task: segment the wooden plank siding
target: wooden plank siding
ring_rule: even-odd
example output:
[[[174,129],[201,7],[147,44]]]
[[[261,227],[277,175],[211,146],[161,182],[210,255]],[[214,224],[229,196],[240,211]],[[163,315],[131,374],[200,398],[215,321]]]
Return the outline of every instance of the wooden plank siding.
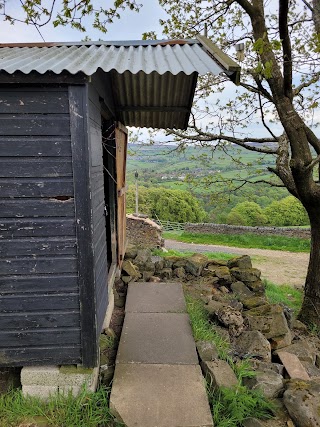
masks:
[[[80,313],[74,192],[68,86],[27,87],[9,85],[0,87],[0,366],[12,366],[77,363],[82,363],[81,344]]]
[[[97,341],[101,332],[108,304],[108,272],[107,249],[106,221],[104,177],[103,160],[102,135],[101,128],[101,112],[100,97],[93,83],[88,85],[89,117],[88,123],[89,131],[90,171],[91,194],[92,212],[92,231],[94,263],[95,296],[96,306],[96,325]]]

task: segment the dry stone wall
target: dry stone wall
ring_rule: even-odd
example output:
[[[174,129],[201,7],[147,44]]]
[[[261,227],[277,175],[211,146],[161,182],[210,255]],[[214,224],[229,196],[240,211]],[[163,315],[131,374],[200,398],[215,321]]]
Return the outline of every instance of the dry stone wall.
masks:
[[[132,214],[126,216],[127,222],[127,226],[126,228],[128,243],[135,246],[153,249],[156,248],[160,248],[164,246],[164,241],[162,238],[162,228],[152,220],[146,217],[138,216]]]
[[[247,233],[266,236],[271,235],[303,238],[310,238],[310,229],[290,228],[268,227],[260,227],[238,226],[222,224],[206,223],[187,223],[184,227],[184,231],[192,233],[213,234],[242,234]]]

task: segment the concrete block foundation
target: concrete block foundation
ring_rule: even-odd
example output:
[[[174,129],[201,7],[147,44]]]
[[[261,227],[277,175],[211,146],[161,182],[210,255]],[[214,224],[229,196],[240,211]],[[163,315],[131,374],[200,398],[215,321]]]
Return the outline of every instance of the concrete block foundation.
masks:
[[[99,371],[98,367],[90,369],[74,366],[36,366],[22,368],[21,375],[22,393],[26,395],[47,399],[52,395],[59,393],[64,394],[72,393],[73,396],[77,396],[81,391],[83,386],[86,386],[89,391],[95,391],[97,387],[98,381]]]

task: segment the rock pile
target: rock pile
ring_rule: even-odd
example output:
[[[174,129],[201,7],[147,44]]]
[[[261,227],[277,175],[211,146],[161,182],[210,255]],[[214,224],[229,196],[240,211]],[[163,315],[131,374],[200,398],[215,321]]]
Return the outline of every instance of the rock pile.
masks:
[[[308,338],[306,326],[294,319],[291,311],[280,304],[269,304],[265,294],[265,286],[262,280],[260,271],[252,267],[250,256],[244,256],[221,262],[210,260],[205,255],[197,254],[185,258],[177,257],[152,257],[150,250],[130,247],[123,263],[121,279],[116,283],[116,305],[123,306],[127,285],[136,281],[150,281],[154,282],[180,280],[191,291],[198,291],[197,296],[203,299],[214,329],[222,336],[231,343],[230,355],[234,361],[245,359],[249,360],[256,374],[254,378],[244,378],[244,384],[253,389],[259,389],[269,398],[280,398],[291,418],[287,417],[284,425],[250,419],[250,426],[273,426],[290,425],[298,427],[320,427],[320,342],[315,338],[312,343]],[[209,375],[214,387],[229,386],[236,383],[235,375],[227,362],[219,359],[217,350],[211,342],[197,342],[198,353],[204,372]]]

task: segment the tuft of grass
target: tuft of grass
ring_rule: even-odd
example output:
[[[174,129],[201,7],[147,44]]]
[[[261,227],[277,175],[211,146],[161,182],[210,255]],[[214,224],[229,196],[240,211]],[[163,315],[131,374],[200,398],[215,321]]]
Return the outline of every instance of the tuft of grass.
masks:
[[[164,238],[188,243],[205,244],[220,245],[245,248],[255,248],[277,250],[296,252],[310,252],[310,239],[305,239],[292,237],[278,236],[266,236],[260,235],[258,236],[253,234],[247,233],[237,235],[217,234],[209,234],[191,233],[183,232],[184,233],[164,232]]]
[[[296,289],[288,285],[277,285],[267,280],[263,280],[266,286],[266,295],[270,303],[283,304],[294,310],[295,315],[296,313],[297,315],[301,308],[303,299],[303,290]]]
[[[12,390],[5,394],[0,395],[0,427],[16,427],[22,423],[29,425],[43,425],[53,427],[119,427],[124,425],[116,422],[110,413],[108,405],[109,397],[109,389],[101,388],[96,393],[88,392],[84,388],[78,397],[73,397],[71,393],[64,395],[59,394],[51,396],[48,401],[41,401],[39,398],[23,396],[21,390]]]
[[[176,256],[179,257],[187,257],[191,256],[196,252],[186,251],[179,251],[171,249],[168,250],[168,252],[165,252],[160,249],[157,249],[153,250],[153,255],[164,257]],[[234,254],[220,252],[202,252],[203,255],[207,256],[208,260],[209,259],[220,261],[227,261],[238,255]]]
[[[209,393],[209,402],[212,409],[213,420],[216,427],[234,427],[243,426],[244,421],[249,418],[267,419],[273,417],[274,405],[264,397],[262,393],[256,390],[250,390],[244,386],[238,385],[237,387],[231,388],[221,388],[213,393]]]

